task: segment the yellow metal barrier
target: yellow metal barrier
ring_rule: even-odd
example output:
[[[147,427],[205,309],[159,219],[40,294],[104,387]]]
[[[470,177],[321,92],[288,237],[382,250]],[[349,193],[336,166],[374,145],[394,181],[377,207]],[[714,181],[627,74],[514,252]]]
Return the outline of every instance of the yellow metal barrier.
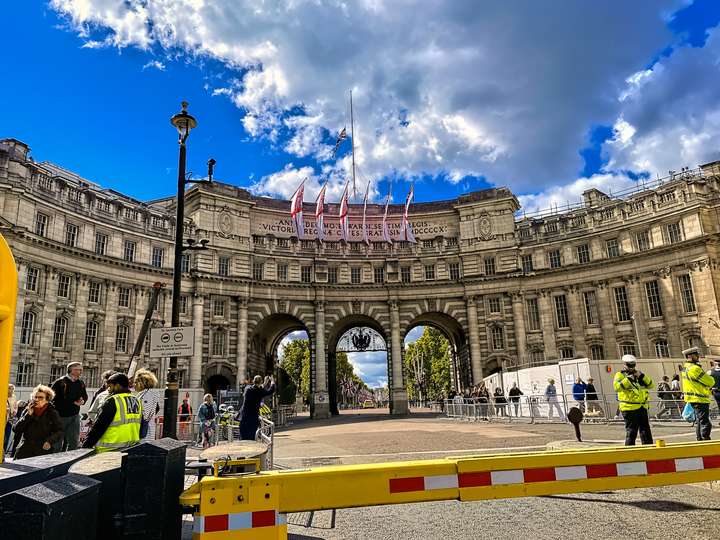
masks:
[[[720,442],[683,443],[666,445],[660,441],[657,446],[618,447],[572,451],[555,451],[453,458],[381,464],[334,466],[298,470],[268,471],[222,477],[206,477],[182,494],[181,504],[195,508],[194,540],[207,540],[227,538],[267,540],[288,538],[284,514],[292,512],[443,500],[467,501],[623,489],[700,482],[720,479]]]
[[[13,340],[13,335],[18,288],[18,279],[16,265],[10,249],[2,235],[0,235],[0,437],[4,435],[7,412],[7,398]],[[0,448],[0,460],[2,460],[4,448]]]

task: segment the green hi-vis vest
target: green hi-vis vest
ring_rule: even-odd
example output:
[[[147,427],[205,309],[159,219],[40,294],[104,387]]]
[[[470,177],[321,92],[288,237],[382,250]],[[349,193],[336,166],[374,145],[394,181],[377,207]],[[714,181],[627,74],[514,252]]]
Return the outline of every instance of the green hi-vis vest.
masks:
[[[625,373],[617,372],[614,378],[613,385],[618,397],[620,411],[629,411],[638,409],[642,407],[648,408],[649,388],[653,386],[653,380],[643,373],[643,379],[634,381],[627,377]]]
[[[684,395],[685,402],[692,403],[710,403],[710,394],[715,382],[714,378],[703,371],[700,365],[693,362],[686,362],[681,373],[682,390]]]
[[[103,452],[122,449],[126,448],[140,441],[140,427],[142,415],[142,405],[135,395],[128,393],[114,394],[107,399],[113,399],[115,403],[116,409],[115,415],[112,422],[105,432],[100,438],[95,447],[96,452]]]

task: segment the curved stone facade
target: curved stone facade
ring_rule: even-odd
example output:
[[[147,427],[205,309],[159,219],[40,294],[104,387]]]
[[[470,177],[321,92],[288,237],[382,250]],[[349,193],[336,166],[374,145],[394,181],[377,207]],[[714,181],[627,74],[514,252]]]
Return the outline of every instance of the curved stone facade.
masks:
[[[368,244],[362,242],[362,205],[351,205],[350,243],[339,241],[338,204],[325,205],[326,242],[315,241],[314,204],[305,204],[305,239],[295,239],[286,201],[257,197],[242,189],[221,183],[189,189],[186,196],[185,238],[208,239],[210,250],[193,252],[184,263],[181,324],[196,326],[196,356],[180,359],[181,386],[212,388],[272,369],[279,342],[290,331],[305,329],[310,337],[314,415],[326,416],[336,397],[328,382],[334,378],[335,348],[343,333],[356,326],[372,327],[386,340],[392,413],[407,411],[402,369],[403,339],[415,325],[432,325],[443,331],[451,342],[454,385],[464,387],[501,368],[535,364],[579,356],[611,359],[629,351],[643,357],[676,356],[689,344],[701,345],[714,355],[720,347],[720,322],[717,299],[718,204],[720,200],[720,164],[712,163],[617,198],[590,189],[582,205],[546,215],[521,216],[517,198],[505,187],[470,193],[455,200],[414,204],[409,215],[418,243],[382,243],[382,205],[368,206]],[[52,164],[33,162],[24,143],[8,138],[0,142],[0,231],[8,240],[18,261],[20,285],[12,376],[20,383],[43,382],[61,373],[68,359],[83,360],[90,381],[107,368],[126,368],[154,281],[166,283],[155,319],[170,321],[174,217],[174,197],[142,202],[95,184]],[[403,207],[395,204],[389,210],[390,235],[398,236]],[[160,373],[167,366],[143,354],[141,362]]]

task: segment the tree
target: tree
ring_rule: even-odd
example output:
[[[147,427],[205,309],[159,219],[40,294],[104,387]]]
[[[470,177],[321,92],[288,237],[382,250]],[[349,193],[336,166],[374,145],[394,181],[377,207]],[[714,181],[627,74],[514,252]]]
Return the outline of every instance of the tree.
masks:
[[[310,352],[308,340],[298,339],[289,342],[284,346],[282,356],[281,366],[293,381],[306,402],[310,400]]]
[[[423,334],[416,342],[409,344],[405,351],[404,364],[406,376],[406,388],[411,399],[418,399],[422,390],[423,398],[432,400],[441,399],[449,393],[451,386],[451,374],[450,345],[448,341],[440,331],[432,327],[425,327]],[[422,387],[417,382],[422,382]],[[419,375],[420,381],[417,380]]]
[[[361,391],[369,391],[369,389],[362,379],[354,372],[354,367],[350,362],[345,352],[338,352],[336,355],[336,375],[337,395],[341,398],[359,395]],[[345,402],[350,402],[354,400],[348,398]]]

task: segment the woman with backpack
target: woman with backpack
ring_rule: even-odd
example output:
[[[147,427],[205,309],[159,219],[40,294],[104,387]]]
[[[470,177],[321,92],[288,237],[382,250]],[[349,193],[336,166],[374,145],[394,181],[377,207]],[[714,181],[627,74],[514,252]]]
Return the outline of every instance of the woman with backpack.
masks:
[[[208,393],[204,397],[204,402],[200,407],[198,411],[198,417],[200,428],[202,447],[206,448],[210,446],[216,427],[216,418],[218,411],[213,399],[212,395]]]

